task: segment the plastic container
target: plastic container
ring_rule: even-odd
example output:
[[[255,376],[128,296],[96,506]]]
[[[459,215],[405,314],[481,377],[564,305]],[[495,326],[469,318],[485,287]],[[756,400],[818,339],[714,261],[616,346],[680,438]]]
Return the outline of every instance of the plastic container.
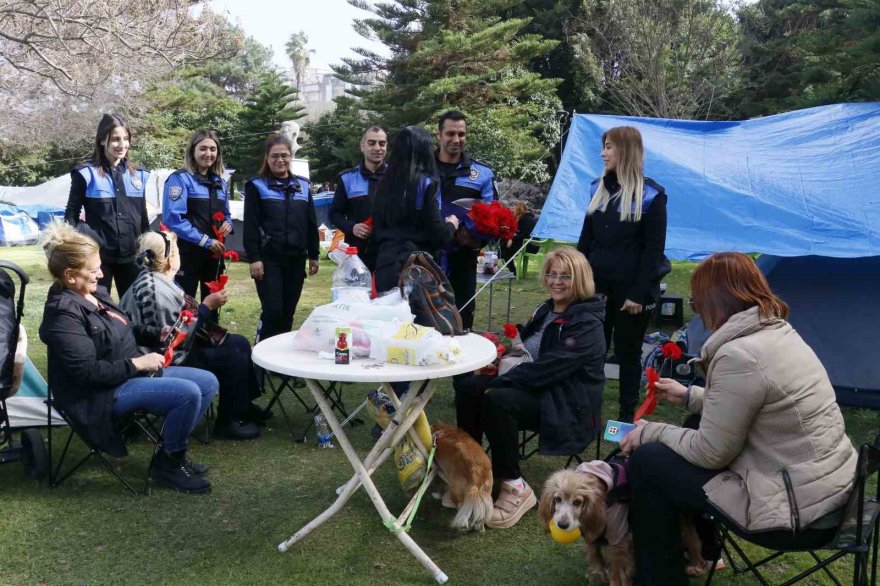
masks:
[[[331,440],[331,430],[323,414],[315,414],[314,421],[316,430],[318,445],[322,448],[332,448],[334,447]]]
[[[366,291],[368,298],[371,288],[371,275],[369,270],[360,259],[358,256],[358,251],[356,247],[350,246],[346,248],[344,257],[335,271],[334,271],[331,291],[333,300],[335,301],[340,290],[360,289]]]

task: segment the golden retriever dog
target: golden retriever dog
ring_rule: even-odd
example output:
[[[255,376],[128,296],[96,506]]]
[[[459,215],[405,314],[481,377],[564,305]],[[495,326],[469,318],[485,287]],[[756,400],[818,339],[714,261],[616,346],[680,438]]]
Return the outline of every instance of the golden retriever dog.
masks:
[[[603,461],[583,462],[574,470],[559,470],[549,477],[543,489],[539,503],[539,519],[547,531],[552,520],[563,530],[580,529],[582,535],[589,568],[587,576],[593,583],[615,586],[631,586],[635,570],[633,543],[627,520],[628,509],[627,504],[619,502],[608,505],[608,494],[614,487],[614,475],[611,465]],[[702,576],[708,566],[701,556],[700,541],[693,524],[683,518],[681,523],[683,541],[688,557],[687,574],[691,576]]]
[[[447,424],[437,423],[431,428],[435,437],[436,447],[435,460],[447,485],[451,498],[458,511],[450,526],[460,531],[475,530],[482,531],[493,510],[493,502],[491,494],[493,482],[491,463],[483,448],[465,431]]]

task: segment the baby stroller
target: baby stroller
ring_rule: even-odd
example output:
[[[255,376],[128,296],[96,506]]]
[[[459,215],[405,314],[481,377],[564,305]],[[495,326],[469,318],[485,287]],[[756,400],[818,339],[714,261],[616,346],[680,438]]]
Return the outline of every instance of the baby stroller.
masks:
[[[19,440],[14,440],[6,403],[7,398],[11,395],[15,354],[19,336],[19,327],[23,313],[25,288],[29,280],[27,274],[15,264],[7,261],[0,261],[0,463],[22,461],[28,475],[38,479],[44,477],[47,471],[48,463],[46,451],[41,435],[38,430],[31,428],[22,430]],[[15,298],[15,284],[9,272],[17,274],[21,284],[17,305]]]

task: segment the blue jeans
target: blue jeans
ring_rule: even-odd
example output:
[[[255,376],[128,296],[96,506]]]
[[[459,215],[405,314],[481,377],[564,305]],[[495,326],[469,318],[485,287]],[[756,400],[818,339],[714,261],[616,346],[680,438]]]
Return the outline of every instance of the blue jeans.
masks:
[[[219,384],[216,376],[207,371],[190,367],[172,366],[164,369],[161,377],[152,378],[144,376],[132,378],[115,388],[112,414],[115,419],[136,410],[144,410],[152,414],[165,416],[163,430],[164,450],[170,454],[187,449],[189,435],[197,423],[205,414],[213,399],[218,393]]]

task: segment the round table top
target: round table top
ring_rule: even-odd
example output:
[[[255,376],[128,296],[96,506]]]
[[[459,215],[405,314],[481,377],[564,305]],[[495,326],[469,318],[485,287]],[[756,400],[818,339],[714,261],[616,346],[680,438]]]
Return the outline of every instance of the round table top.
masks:
[[[253,348],[252,359],[255,364],[271,372],[314,380],[344,382],[383,383],[413,381],[442,378],[474,371],[491,363],[497,357],[496,346],[478,334],[469,334],[455,337],[461,347],[460,362],[452,364],[445,363],[429,366],[413,366],[388,363],[366,358],[353,358],[349,365],[338,365],[332,360],[319,358],[316,352],[293,349],[293,332],[278,335],[260,342]]]

